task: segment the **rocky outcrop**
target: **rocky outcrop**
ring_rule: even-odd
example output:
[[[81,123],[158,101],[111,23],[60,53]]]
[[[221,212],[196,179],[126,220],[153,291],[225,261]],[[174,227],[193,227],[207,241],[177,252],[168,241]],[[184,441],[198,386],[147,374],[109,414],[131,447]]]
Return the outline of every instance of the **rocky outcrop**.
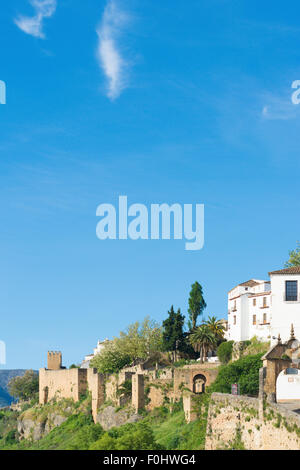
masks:
[[[19,436],[19,440],[27,439],[31,439],[36,442],[46,435],[54,428],[60,425],[67,420],[67,417],[59,415],[53,414],[49,414],[49,415],[45,421],[37,421],[33,419],[27,418],[19,419],[17,428]]]
[[[74,404],[69,402],[65,403],[49,405],[43,407],[37,406],[28,409],[21,414],[18,420],[17,427],[19,440],[30,439],[34,441],[38,441],[50,432],[51,430],[65,422],[75,411]],[[80,409],[77,411],[85,411]]]
[[[130,423],[134,423],[142,419],[142,416],[133,412],[131,408],[122,409],[118,411],[112,406],[108,406],[98,414],[96,418],[96,422],[100,424],[105,431],[106,431],[114,427],[119,427],[125,424]]]

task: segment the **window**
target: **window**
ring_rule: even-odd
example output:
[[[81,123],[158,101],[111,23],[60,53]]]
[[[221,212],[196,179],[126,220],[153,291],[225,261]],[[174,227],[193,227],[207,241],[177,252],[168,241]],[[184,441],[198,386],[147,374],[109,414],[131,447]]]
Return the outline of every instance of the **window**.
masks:
[[[266,324],[267,322],[267,315],[265,312],[263,315],[263,323]]]
[[[297,301],[298,299],[298,281],[286,281],[286,285],[285,300],[288,301]]]
[[[253,299],[253,306],[256,306],[256,299]]]
[[[234,315],[234,320],[233,324],[236,325],[236,315]]]
[[[253,315],[253,325],[256,325],[256,315]]]
[[[267,305],[267,298],[265,297],[263,297],[263,307],[266,307]]]

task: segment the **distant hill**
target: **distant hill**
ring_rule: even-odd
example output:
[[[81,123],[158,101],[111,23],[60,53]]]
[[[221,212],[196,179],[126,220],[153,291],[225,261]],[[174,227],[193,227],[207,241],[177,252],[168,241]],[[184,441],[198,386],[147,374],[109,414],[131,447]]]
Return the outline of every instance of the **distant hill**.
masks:
[[[20,369],[16,369],[18,370],[0,370],[0,408],[3,407],[8,406],[13,402],[13,398],[9,394],[7,386],[9,382],[13,377],[20,376],[24,375],[24,374],[26,370]]]

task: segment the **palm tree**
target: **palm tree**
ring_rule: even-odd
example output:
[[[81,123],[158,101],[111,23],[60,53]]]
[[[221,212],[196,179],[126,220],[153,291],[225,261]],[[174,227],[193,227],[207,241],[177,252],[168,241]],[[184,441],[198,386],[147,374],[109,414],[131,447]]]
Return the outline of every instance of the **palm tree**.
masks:
[[[218,342],[223,340],[224,338],[225,328],[223,325],[221,320],[216,320],[218,319],[214,316],[210,317],[211,316],[208,316],[208,320],[204,321],[204,324],[207,325],[212,332],[215,336]]]
[[[196,328],[190,336],[189,340],[195,351],[200,353],[200,360],[203,364],[204,359],[207,355],[208,351],[213,349],[216,345],[217,340],[214,334],[206,324]]]

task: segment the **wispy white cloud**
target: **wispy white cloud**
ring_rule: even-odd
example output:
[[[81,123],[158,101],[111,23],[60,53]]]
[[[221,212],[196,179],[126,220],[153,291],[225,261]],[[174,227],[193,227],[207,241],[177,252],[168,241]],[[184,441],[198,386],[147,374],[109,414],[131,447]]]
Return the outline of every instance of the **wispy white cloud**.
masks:
[[[35,8],[35,16],[31,17],[20,15],[14,20],[16,25],[24,32],[35,37],[41,38],[45,38],[45,35],[43,31],[43,19],[52,17],[56,10],[57,4],[57,0],[29,0],[31,5]]]
[[[261,115],[264,119],[271,120],[288,120],[293,119],[297,116],[299,111],[295,105],[291,102],[291,98],[288,94],[284,95],[280,95],[276,96],[277,95],[268,94],[263,97],[263,100],[269,104],[264,104],[262,108]]]
[[[121,53],[120,48],[119,40],[124,29],[129,23],[131,18],[128,14],[120,9],[116,0],[109,0],[104,11],[100,24],[97,29],[97,32],[99,39],[97,54],[99,65],[102,69],[108,81],[107,90],[107,96],[114,101],[128,85],[128,67],[129,65]]]

